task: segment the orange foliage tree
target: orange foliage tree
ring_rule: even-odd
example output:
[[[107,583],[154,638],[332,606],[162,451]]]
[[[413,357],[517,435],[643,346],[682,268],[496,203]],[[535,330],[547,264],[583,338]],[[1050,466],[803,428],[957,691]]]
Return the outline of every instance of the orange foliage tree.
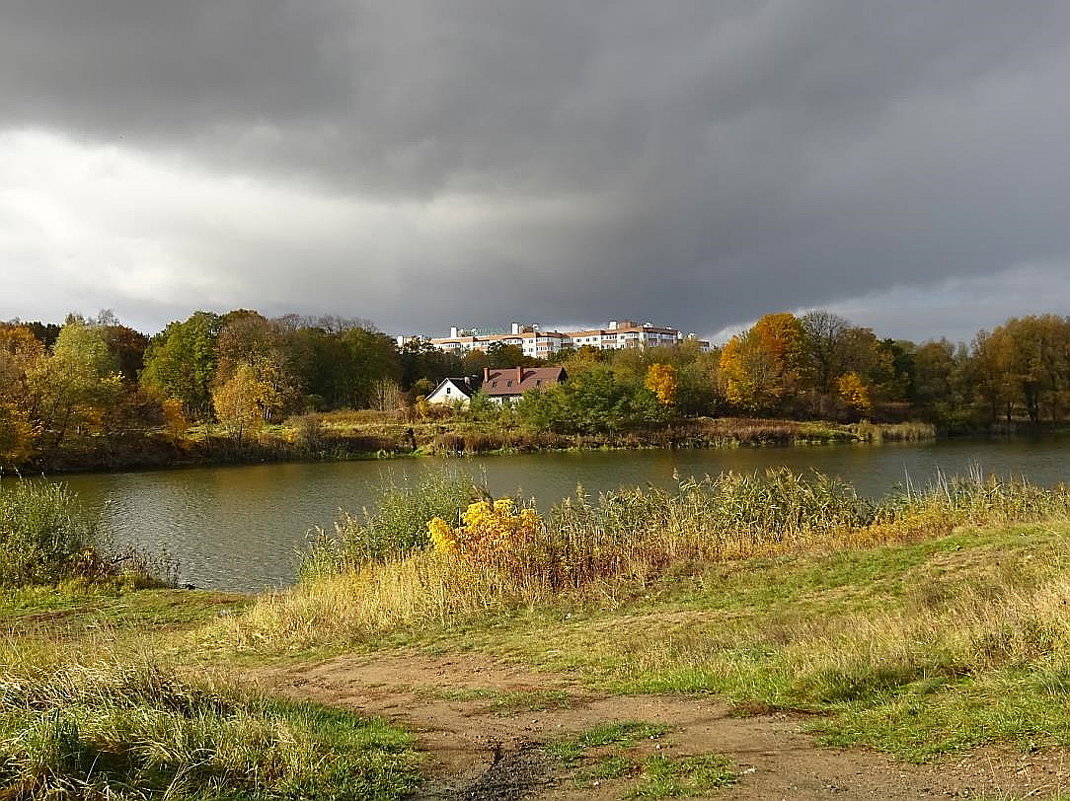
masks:
[[[789,312],[765,315],[748,331],[731,339],[723,349],[720,362],[725,384],[725,395],[730,403],[754,412],[775,410],[785,398],[795,390],[800,378],[803,334],[799,320]]]

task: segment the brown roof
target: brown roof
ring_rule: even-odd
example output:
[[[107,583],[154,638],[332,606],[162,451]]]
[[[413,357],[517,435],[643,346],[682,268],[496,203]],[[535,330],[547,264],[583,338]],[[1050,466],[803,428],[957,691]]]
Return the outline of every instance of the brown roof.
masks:
[[[482,391],[489,396],[506,396],[519,395],[532,389],[549,387],[567,379],[567,374],[563,367],[516,367],[512,368],[485,368]]]

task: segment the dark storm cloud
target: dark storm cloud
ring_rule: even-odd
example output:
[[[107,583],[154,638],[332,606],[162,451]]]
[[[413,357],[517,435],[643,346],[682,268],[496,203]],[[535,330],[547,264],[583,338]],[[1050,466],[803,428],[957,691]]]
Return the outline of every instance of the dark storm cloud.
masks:
[[[189,0],[149,3],[133,0],[13,0],[0,13],[0,128],[48,128],[81,140],[188,158],[205,170],[291,184],[343,201],[398,205],[406,219],[390,248],[364,246],[374,229],[355,220],[353,250],[342,239],[269,255],[266,245],[221,241],[209,249],[215,268],[249,292],[237,305],[321,307],[365,282],[362,313],[391,328],[435,331],[453,321],[491,324],[513,319],[596,321],[629,314],[708,332],[776,309],[823,305],[901,285],[924,288],[952,277],[987,276],[1025,264],[1067,260],[1070,238],[1063,197],[1070,178],[1070,106],[1061,101],[1070,75],[1070,5],[1062,2],[795,2],[333,2],[329,0]],[[293,282],[288,252],[315,281]],[[411,221],[444,205],[434,224]]]

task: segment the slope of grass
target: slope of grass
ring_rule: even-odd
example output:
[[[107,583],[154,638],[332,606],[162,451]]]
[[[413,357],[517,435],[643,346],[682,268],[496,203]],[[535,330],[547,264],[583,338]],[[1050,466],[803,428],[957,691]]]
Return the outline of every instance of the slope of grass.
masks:
[[[647,693],[715,694],[735,703],[742,713],[778,709],[811,712],[809,728],[833,745],[869,745],[915,761],[978,744],[1002,742],[1025,748],[1070,744],[1070,523],[967,530],[925,542],[828,554],[802,554],[718,566],[690,579],[669,582],[619,609],[535,610],[516,617],[421,639],[426,648],[477,648],[548,670],[578,672],[593,687],[620,694]]]
[[[871,745],[914,760],[981,743],[1008,742],[1027,747],[1070,743],[1070,492],[990,479],[943,480],[928,489],[871,506],[846,485],[777,472],[764,477],[728,477],[683,483],[675,496],[652,490],[622,491],[560,507],[548,517],[547,535],[585,578],[557,586],[525,561],[523,571],[427,551],[306,582],[287,593],[260,599],[247,613],[218,625],[218,639],[266,654],[311,648],[374,648],[402,642],[438,650],[478,648],[546,669],[577,671],[590,685],[616,693],[658,692],[720,694],[743,710],[786,709],[812,713],[810,727],[829,743]]]

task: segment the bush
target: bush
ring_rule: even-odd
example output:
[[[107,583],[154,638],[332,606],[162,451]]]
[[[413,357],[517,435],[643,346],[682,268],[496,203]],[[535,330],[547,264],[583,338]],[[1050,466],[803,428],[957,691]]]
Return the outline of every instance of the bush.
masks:
[[[475,565],[490,568],[504,569],[514,573],[523,569],[529,561],[537,556],[536,549],[538,537],[543,521],[533,508],[523,508],[517,511],[513,498],[501,498],[493,501],[484,500],[472,503],[462,515],[462,525],[454,527],[440,517],[432,518],[427,524],[430,538],[436,550],[446,554],[453,554]]]
[[[0,481],[0,586],[17,586],[54,582],[80,575],[99,562],[98,527],[78,504],[75,496],[65,485],[8,479]]]
[[[294,444],[303,452],[310,454],[318,453],[324,449],[325,433],[323,422],[321,416],[315,413],[308,413],[292,419],[290,423],[294,433]]]
[[[0,588],[56,583],[71,579],[90,581],[120,578],[134,587],[173,585],[176,577],[175,565],[164,558],[152,559],[135,549],[127,549],[118,553],[108,551],[99,530],[99,525],[78,502],[77,496],[64,485],[44,482],[6,479],[0,482]]]

